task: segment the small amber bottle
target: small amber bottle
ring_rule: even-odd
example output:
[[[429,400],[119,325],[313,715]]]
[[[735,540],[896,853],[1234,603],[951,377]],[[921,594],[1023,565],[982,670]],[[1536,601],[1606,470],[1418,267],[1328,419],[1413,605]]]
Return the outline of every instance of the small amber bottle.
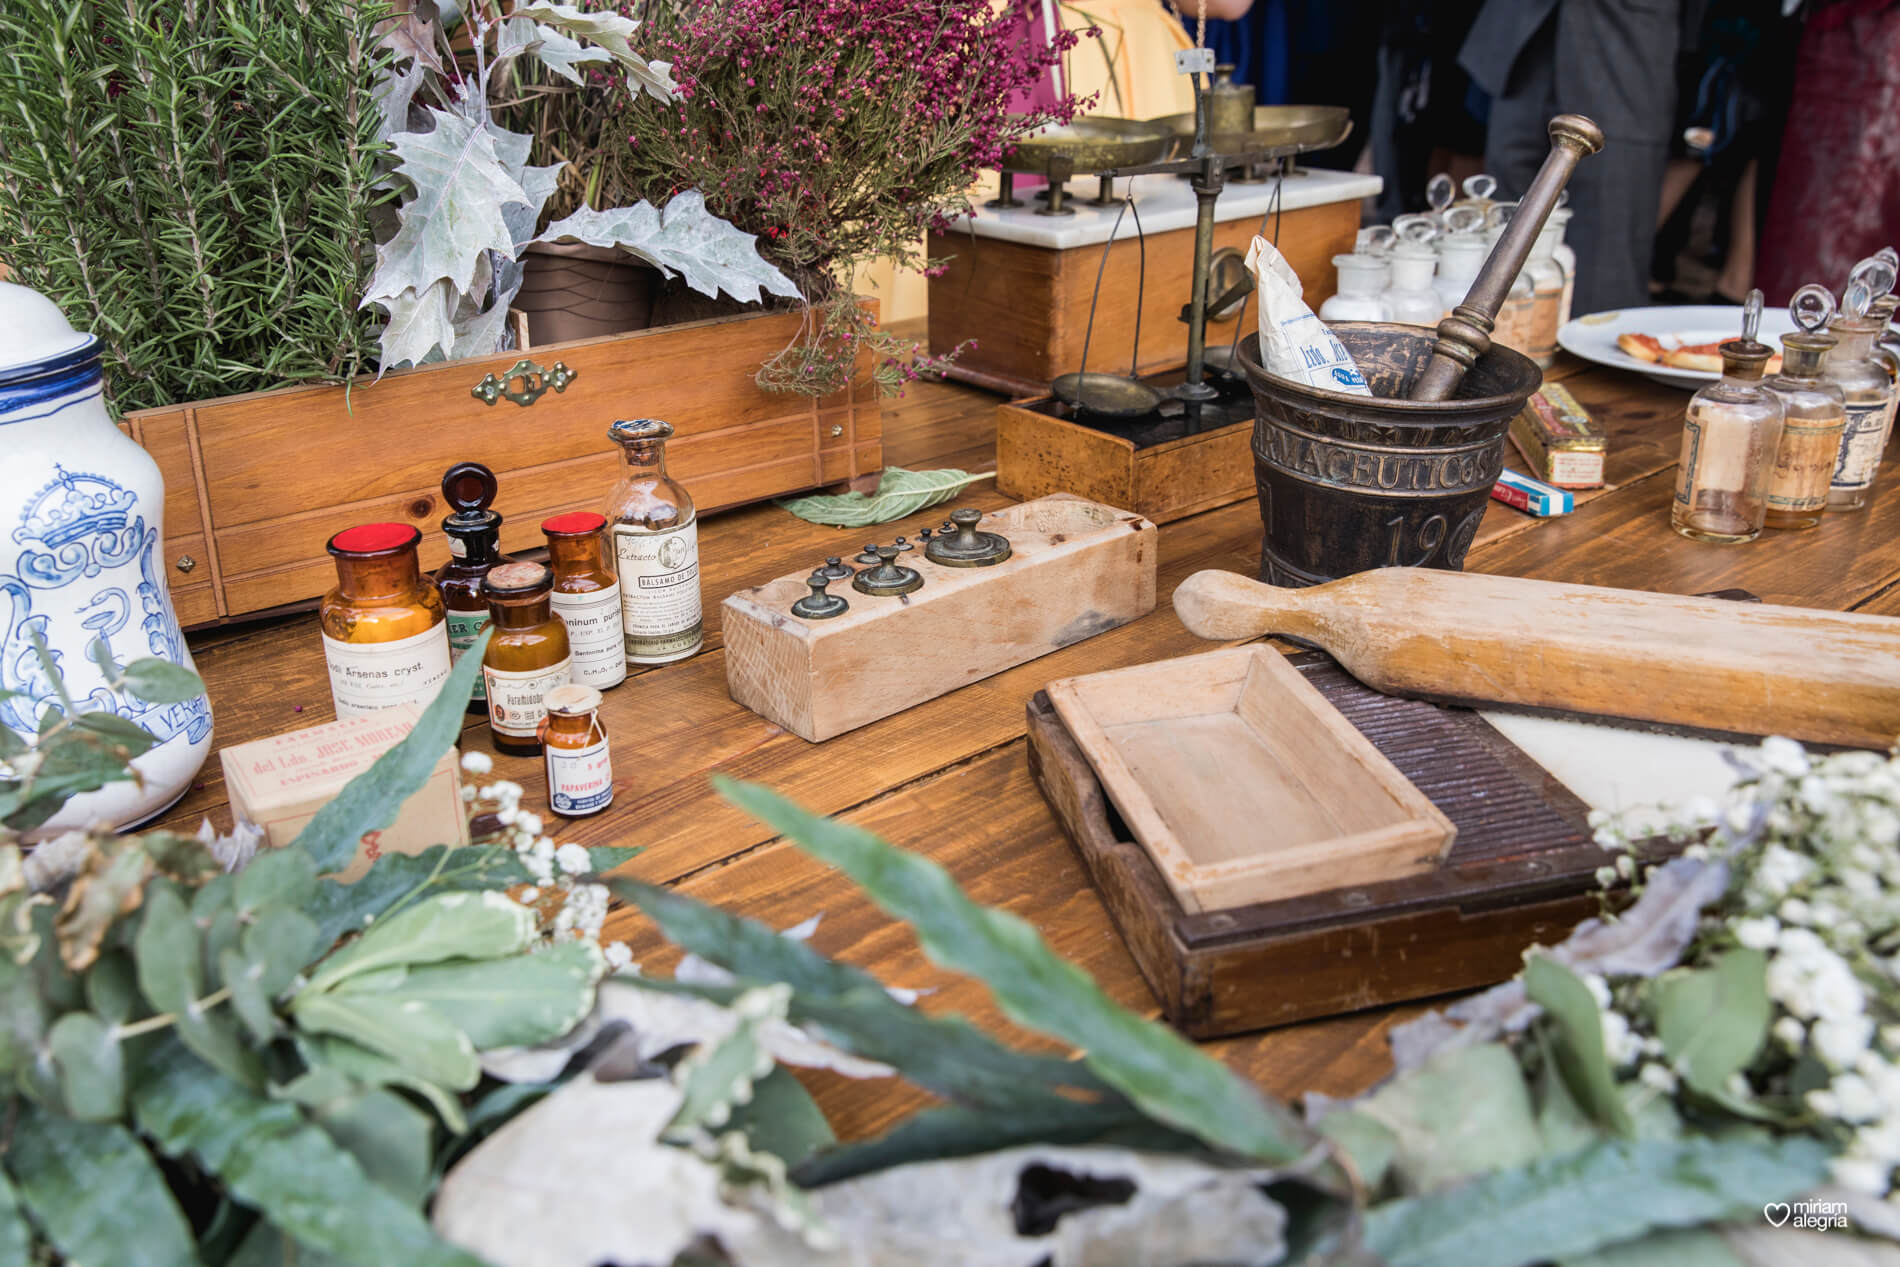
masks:
[[[579,684],[555,687],[546,697],[547,716],[539,727],[544,750],[550,808],[557,814],[571,818],[591,815],[606,809],[613,799],[613,778],[607,734],[598,714],[603,698],[597,689]]]
[[[489,605],[482,592],[482,580],[490,569],[512,561],[497,549],[503,516],[490,509],[499,485],[490,469],[476,462],[461,462],[449,467],[440,485],[445,502],[454,510],[440,522],[449,544],[450,560],[435,573],[434,581],[445,605],[452,659],[458,662],[489,622]],[[467,709],[472,715],[486,712],[485,684],[478,680]]]
[[[443,603],[434,588],[421,574],[417,558],[421,532],[408,524],[378,523],[353,527],[333,535],[326,548],[336,561],[338,585],[326,594],[320,606],[320,625],[336,714],[339,719],[364,715],[404,703],[428,704],[448,677],[451,663]]]
[[[618,420],[609,427],[609,437],[622,447],[625,471],[607,510],[621,592],[626,659],[632,664],[662,664],[688,658],[704,644],[695,506],[686,489],[667,475],[664,445],[675,429],[663,420]]]
[[[547,569],[535,563],[512,563],[488,571],[483,590],[489,601],[495,631],[484,656],[483,667],[491,733],[497,749],[515,755],[533,755],[543,750],[537,732],[546,712],[545,701],[548,691],[571,681],[569,640],[563,622],[550,609],[551,576]]]
[[[622,626],[621,595],[618,578],[604,559],[605,516],[590,512],[576,512],[547,519],[540,525],[548,543],[549,563],[555,578],[550,603],[567,628],[573,663],[574,682],[601,690],[624,682],[627,672]]]

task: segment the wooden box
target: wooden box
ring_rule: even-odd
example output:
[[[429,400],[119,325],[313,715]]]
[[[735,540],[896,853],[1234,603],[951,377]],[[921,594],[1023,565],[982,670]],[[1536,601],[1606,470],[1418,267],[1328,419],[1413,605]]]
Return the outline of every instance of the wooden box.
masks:
[[[1255,644],[1051,682],[1045,692],[1076,745],[1180,905],[1191,912],[1222,910],[1341,887],[1393,880],[1434,871],[1456,832],[1449,820],[1273,648]]]
[[[1125,436],[1058,418],[1038,410],[1045,400],[1000,404],[997,419],[997,488],[1011,497],[1033,498],[1064,491],[1135,511],[1154,522],[1165,523],[1254,496],[1253,421],[1233,423],[1152,445],[1138,446]]]
[[[1135,840],[1044,692],[1028,705],[1029,758],[1033,774],[1076,848],[1167,1019],[1193,1037],[1213,1037],[1485,986],[1515,975],[1527,946],[1559,942],[1578,921],[1600,911],[1594,872],[1605,859],[1587,824],[1588,807],[1472,711],[1380,695],[1358,683],[1322,653],[1304,652],[1289,661],[1451,821],[1458,835],[1441,865],[1426,875],[1371,883],[1346,883],[1323,892],[1198,913],[1181,904],[1144,847]]]
[[[166,481],[165,537],[173,602],[187,628],[317,599],[335,582],[325,543],[338,529],[369,521],[411,522],[423,529],[422,563],[432,569],[447,558],[439,482],[446,467],[459,460],[481,461],[499,476],[504,551],[543,545],[538,525],[549,514],[601,507],[618,475],[619,452],[606,438],[607,425],[620,417],[660,417],[678,432],[668,447],[669,468],[706,512],[856,477],[882,468],[880,409],[866,359],[852,392],[823,400],[762,391],[752,380],[759,365],[798,336],[801,314],[772,312],[691,323],[391,372],[381,380],[255,393],[129,414],[124,426],[157,460]],[[501,378],[523,358],[551,371],[558,361],[576,375],[561,391],[549,388],[529,405],[479,399],[473,391],[490,373]]]
[[[944,271],[928,281],[928,349],[941,356],[971,341],[950,372],[953,377],[1016,397],[1044,395],[1055,377],[1081,368],[1086,339],[1090,368],[1122,373],[1130,366],[1137,323],[1140,331],[1140,374],[1180,367],[1186,360],[1187,326],[1180,316],[1191,292],[1194,249],[1194,199],[1188,183],[1172,176],[1149,176],[1133,180],[1146,248],[1145,286],[1133,213],[1115,228],[1118,207],[1093,207],[1079,200],[1073,217],[1040,217],[1028,208],[1010,211],[980,208],[972,220],[929,238],[929,256]],[[1314,310],[1337,289],[1333,255],[1353,250],[1361,199],[1380,190],[1378,177],[1304,170],[1285,179],[1276,218],[1273,184],[1230,184],[1217,201],[1213,250],[1244,253],[1257,231],[1274,238],[1302,280],[1306,301]],[[1250,301],[1244,315],[1209,324],[1209,345],[1228,343],[1236,320],[1257,321],[1257,308]],[[1088,337],[1091,301],[1111,233],[1092,335]],[[1085,196],[1094,181],[1077,181]]]
[[[729,692],[735,701],[809,741],[820,742],[1143,616],[1156,606],[1156,529],[1138,515],[1069,496],[1056,496],[1010,507],[984,517],[979,530],[1003,534],[1012,545],[1011,557],[991,566],[940,567],[917,549],[899,556],[925,578],[921,589],[902,596],[868,596],[839,581],[831,589],[850,603],[849,611],[833,618],[809,621],[790,614],[791,605],[809,593],[805,571],[733,594],[723,603],[723,631]]]

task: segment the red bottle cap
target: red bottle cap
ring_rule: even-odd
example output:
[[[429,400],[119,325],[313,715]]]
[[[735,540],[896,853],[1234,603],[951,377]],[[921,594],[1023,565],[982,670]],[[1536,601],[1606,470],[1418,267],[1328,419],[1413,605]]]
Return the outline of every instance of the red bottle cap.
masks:
[[[367,554],[389,551],[416,545],[421,539],[420,531],[412,525],[397,523],[375,523],[352,527],[335,534],[327,545],[331,553]]]
[[[605,516],[595,512],[572,512],[552,517],[542,522],[541,529],[545,534],[569,536],[578,536],[600,531],[606,524]]]

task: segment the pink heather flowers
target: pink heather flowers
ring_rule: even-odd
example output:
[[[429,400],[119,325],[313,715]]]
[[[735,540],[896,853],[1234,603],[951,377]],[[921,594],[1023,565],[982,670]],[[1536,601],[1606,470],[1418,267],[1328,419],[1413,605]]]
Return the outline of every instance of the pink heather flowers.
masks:
[[[842,388],[867,355],[878,357],[876,377],[889,390],[912,376],[908,343],[876,330],[851,301],[850,278],[858,264],[884,258],[921,268],[921,235],[963,214],[977,173],[998,164],[1023,134],[1051,122],[1068,122],[1086,103],[1071,96],[1027,113],[1013,111],[1079,38],[1065,31],[1048,48],[1033,45],[1022,0],[995,10],[990,0],[703,0],[681,6],[647,5],[638,41],[642,55],[671,63],[680,98],[672,104],[628,97],[608,133],[628,140],[602,157],[613,168],[611,182],[660,204],[680,188],[700,189],[712,211],[760,238],[759,249],[787,272],[817,309],[803,340],[765,368],[762,383],[821,396]]]

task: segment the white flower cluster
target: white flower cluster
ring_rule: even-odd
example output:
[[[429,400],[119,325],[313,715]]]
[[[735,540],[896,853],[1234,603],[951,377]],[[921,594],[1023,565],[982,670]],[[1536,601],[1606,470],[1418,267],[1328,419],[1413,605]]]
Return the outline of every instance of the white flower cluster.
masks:
[[[522,892],[521,901],[531,904],[539,901],[545,891],[562,897],[552,930],[555,934],[597,938],[608,912],[609,894],[604,885],[582,882],[593,870],[587,848],[575,843],[558,843],[543,833],[543,819],[519,806],[525,789],[511,781],[503,780],[481,787],[466,785],[462,793],[474,813],[492,813],[500,824],[499,843],[510,845],[536,885]],[[474,776],[492,772],[492,758],[477,750],[462,754],[461,769]],[[632,959],[627,947],[617,943],[606,948],[609,962],[617,971]]]
[[[1710,805],[1688,806],[1682,813],[1603,821],[1596,837],[1606,848],[1625,847],[1654,833],[1658,823],[1675,832],[1696,823],[1718,826],[1710,847],[1730,857],[1737,875],[1727,903],[1734,913],[1712,928],[1717,940],[1760,951],[1767,957],[1765,985],[1778,1014],[1771,1034],[1789,1061],[1811,1056],[1827,1073],[1828,1083],[1806,1094],[1807,1108],[1835,1125],[1845,1144],[1833,1167],[1841,1184],[1875,1195],[1889,1195],[1900,1158],[1900,885],[1900,758],[1855,751],[1815,759],[1794,741],[1770,737],[1755,751],[1734,757],[1747,774],[1718,815]],[[1623,1065],[1634,1037],[1605,1011],[1606,1049]],[[1627,852],[1598,875],[1629,876]],[[1900,1192],[1887,1197],[1900,1206]]]

